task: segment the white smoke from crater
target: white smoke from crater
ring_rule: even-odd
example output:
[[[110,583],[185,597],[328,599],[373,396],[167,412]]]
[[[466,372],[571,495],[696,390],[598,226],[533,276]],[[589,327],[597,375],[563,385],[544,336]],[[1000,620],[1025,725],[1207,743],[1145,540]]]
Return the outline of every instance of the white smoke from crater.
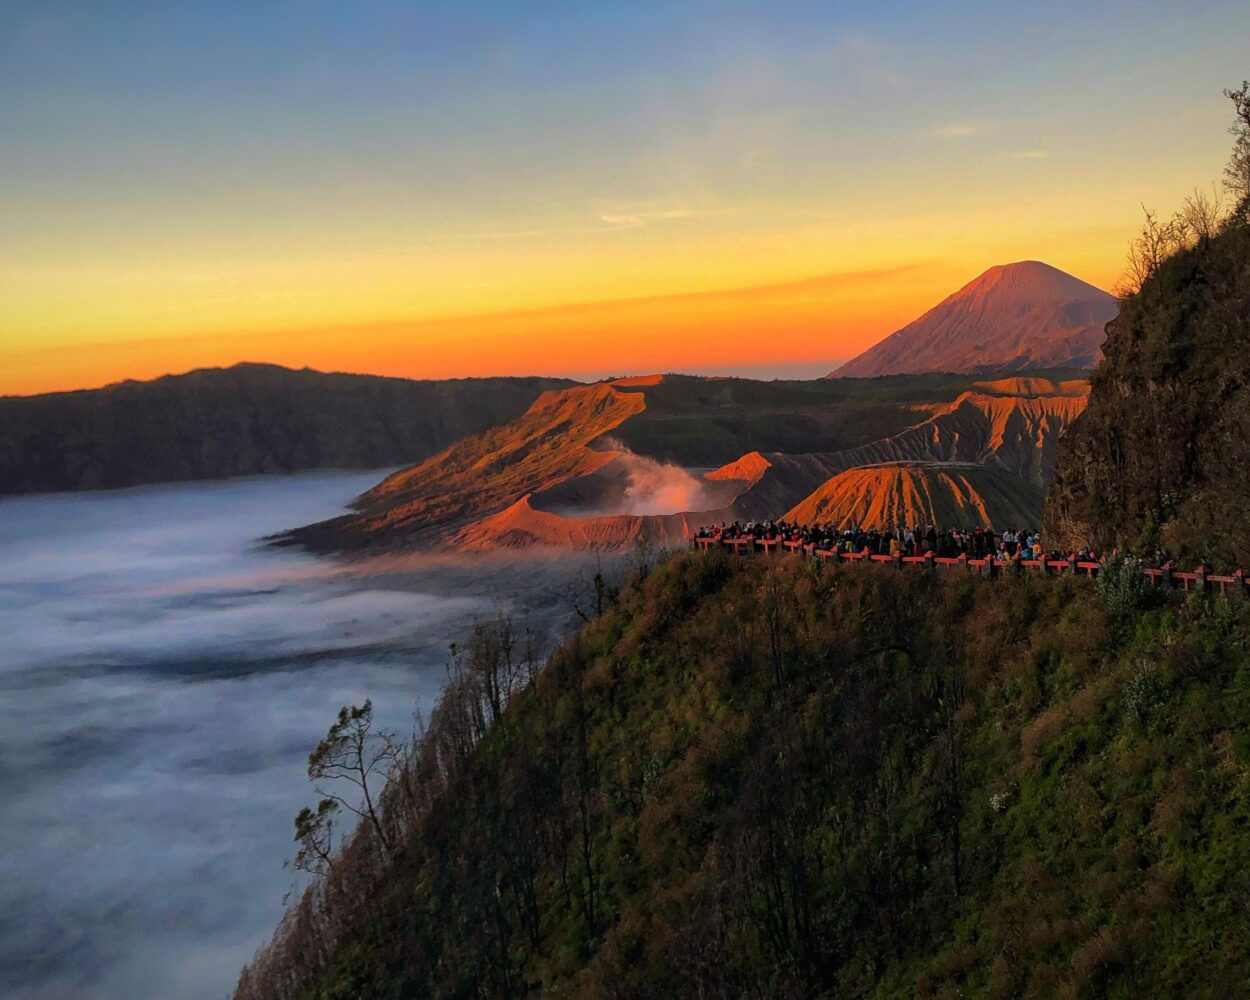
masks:
[[[664,463],[635,453],[618,441],[610,440],[605,443],[620,454],[617,460],[624,469],[624,490],[617,496],[612,498],[595,510],[594,514],[662,515],[714,509],[720,506],[721,502],[704,479],[673,463]],[[593,512],[583,512],[584,517]]]

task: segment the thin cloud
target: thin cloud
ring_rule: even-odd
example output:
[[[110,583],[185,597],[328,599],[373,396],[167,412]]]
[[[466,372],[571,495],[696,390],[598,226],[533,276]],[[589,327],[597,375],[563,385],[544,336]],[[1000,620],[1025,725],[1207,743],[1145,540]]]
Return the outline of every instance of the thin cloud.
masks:
[[[601,213],[599,217],[600,221],[614,228],[637,228],[658,221],[666,221],[690,217],[693,213],[687,209],[675,209],[674,210],[648,211],[625,213]]]
[[[1017,159],[1022,159],[1035,160],[1048,158],[1052,155],[1047,150],[1028,150],[1012,151],[1007,154],[1010,158]]]
[[[929,137],[944,140],[967,138],[976,135],[978,130],[975,125],[967,123],[958,123],[956,124],[939,125],[931,127],[925,134]]]
[[[527,229],[525,230],[514,230],[484,231],[467,234],[462,238],[485,240],[504,240],[533,237],[543,235],[548,231],[541,229]]]

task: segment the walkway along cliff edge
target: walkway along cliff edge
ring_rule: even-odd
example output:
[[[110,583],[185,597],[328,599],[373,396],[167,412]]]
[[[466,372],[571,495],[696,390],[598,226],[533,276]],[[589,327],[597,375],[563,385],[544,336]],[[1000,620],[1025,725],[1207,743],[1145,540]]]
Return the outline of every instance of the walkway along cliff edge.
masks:
[[[1018,566],[1022,571],[1046,574],[1072,573],[1094,577],[1102,570],[1102,563],[1069,559],[1021,559],[1008,563],[993,557],[971,558],[964,554],[957,557],[939,557],[929,553],[919,556],[892,555],[819,549],[813,543],[744,537],[723,539],[705,537],[692,539],[692,547],[705,551],[718,547],[743,556],[759,552],[772,555],[779,552],[802,553],[812,557],[851,563],[868,563],[886,568],[901,569],[909,565],[947,574],[973,573],[990,579]],[[1192,571],[1182,571],[1171,568],[1143,567],[1141,571],[1155,587],[1201,592],[1214,591],[1233,597],[1245,597],[1247,593],[1247,578],[1244,570],[1238,569],[1231,575],[1212,574],[1200,567]]]

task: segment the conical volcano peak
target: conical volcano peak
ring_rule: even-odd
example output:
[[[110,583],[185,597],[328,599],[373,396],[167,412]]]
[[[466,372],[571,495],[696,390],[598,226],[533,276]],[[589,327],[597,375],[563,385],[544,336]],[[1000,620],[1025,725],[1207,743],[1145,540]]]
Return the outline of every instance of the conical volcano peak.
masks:
[[[1091,367],[1096,361],[1106,325],[1116,314],[1118,307],[1113,295],[1041,261],[1028,260],[991,267],[920,317],[835,371],[834,376],[869,376],[940,371],[957,372],[1011,371],[1055,367]]]
[[[987,295],[1010,297],[1020,301],[1037,302],[1060,302],[1108,298],[1106,292],[1044,262],[1031,260],[992,266],[950,298],[955,299],[966,296]]]

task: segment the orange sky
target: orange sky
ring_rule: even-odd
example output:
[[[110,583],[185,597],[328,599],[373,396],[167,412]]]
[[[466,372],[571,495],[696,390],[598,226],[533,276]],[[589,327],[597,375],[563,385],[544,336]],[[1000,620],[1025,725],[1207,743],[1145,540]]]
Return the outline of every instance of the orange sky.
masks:
[[[992,265],[1038,258],[1107,290],[1115,284],[1143,203],[1168,212],[1193,188],[1221,175],[1229,113],[1219,90],[1241,80],[1250,7],[1144,0],[1140,18],[1070,0],[1044,5],[884,3],[858,13],[802,0],[780,17],[770,4],[532,6],[493,0],[477,13],[438,4],[416,16],[371,0],[346,8],[228,5],[229,9],[155,5],[140,18],[87,0],[69,0],[52,12],[37,4],[16,13],[0,35],[0,206],[0,394],[30,394],[246,361],[418,377],[513,374],[601,376],[654,370],[819,375],[905,324]]]
[[[425,378],[542,373],[588,378],[644,371],[734,372],[763,377],[811,377],[826,373],[840,360],[868,346],[975,275],[945,265],[921,263],[741,289],[643,297],[415,321],[332,325],[285,331],[168,336],[10,350],[1,389],[21,394],[89,386],[120,377],[147,378],[198,367],[230,365],[243,360],[262,360],[291,366]]]

